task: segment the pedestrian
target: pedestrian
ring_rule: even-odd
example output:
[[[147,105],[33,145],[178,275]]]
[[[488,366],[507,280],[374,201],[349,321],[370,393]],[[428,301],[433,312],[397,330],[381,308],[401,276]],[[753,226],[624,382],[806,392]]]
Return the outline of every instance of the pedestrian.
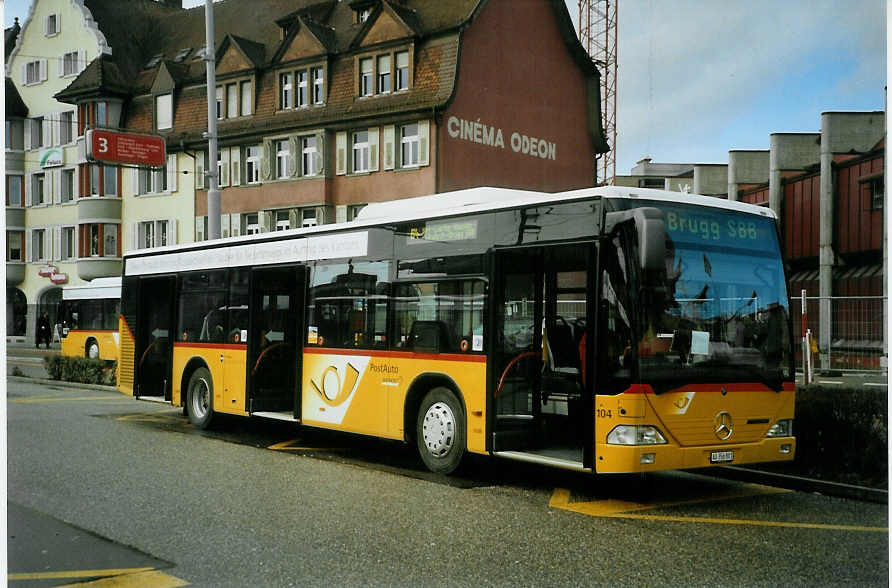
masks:
[[[45,311],[38,319],[37,326],[37,335],[35,348],[39,348],[40,342],[45,341],[46,348],[49,348],[51,340],[51,330],[48,316],[48,312]]]

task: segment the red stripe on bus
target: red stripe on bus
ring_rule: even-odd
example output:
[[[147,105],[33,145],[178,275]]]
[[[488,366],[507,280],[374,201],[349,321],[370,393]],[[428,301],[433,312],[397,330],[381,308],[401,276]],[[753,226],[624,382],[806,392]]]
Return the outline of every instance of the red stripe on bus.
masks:
[[[699,392],[703,393],[720,392],[724,388],[726,392],[751,392],[755,389],[767,391],[772,389],[760,382],[742,383],[741,382],[728,384],[706,383],[683,385],[668,391],[666,393],[679,392]],[[633,384],[622,393],[631,395],[640,394],[655,394],[652,386],[645,384]],[[791,392],[795,390],[795,382],[782,382],[782,390]]]
[[[342,355],[365,356],[409,359],[430,360],[486,363],[486,355],[469,355],[449,353],[450,354],[421,353],[402,351],[363,350],[332,348],[304,347],[304,354],[337,355]]]

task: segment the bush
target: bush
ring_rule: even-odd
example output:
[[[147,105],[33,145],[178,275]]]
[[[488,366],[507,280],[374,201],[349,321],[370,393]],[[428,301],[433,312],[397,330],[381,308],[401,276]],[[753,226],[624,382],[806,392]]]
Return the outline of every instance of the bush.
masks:
[[[110,385],[115,385],[116,377],[116,362],[97,359],[79,357],[51,356],[44,359],[46,371],[51,379],[58,380],[91,384]]]
[[[793,466],[798,474],[834,481],[876,487],[887,487],[888,456],[887,445],[888,408],[886,391],[873,389],[811,386],[797,389],[794,433],[797,438],[797,455]]]

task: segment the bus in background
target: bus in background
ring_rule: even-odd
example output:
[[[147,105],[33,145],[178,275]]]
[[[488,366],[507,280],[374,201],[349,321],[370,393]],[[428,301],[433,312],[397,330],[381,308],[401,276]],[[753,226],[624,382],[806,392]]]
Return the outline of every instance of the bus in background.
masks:
[[[414,443],[430,470],[449,474],[469,452],[597,473],[620,473],[789,460],[795,455],[793,353],[788,295],[774,214],[769,209],[711,198],[654,190],[605,187],[555,194],[483,188],[369,205],[352,222],[132,252],[124,256],[119,389],[134,396],[184,407],[192,424],[208,427],[217,413],[260,417]]]
[[[63,288],[63,298],[59,305],[57,323],[61,339],[62,354],[66,356],[96,358],[106,360],[118,360],[119,342],[118,323],[120,311],[121,277],[94,278],[89,284],[81,286],[70,286]]]

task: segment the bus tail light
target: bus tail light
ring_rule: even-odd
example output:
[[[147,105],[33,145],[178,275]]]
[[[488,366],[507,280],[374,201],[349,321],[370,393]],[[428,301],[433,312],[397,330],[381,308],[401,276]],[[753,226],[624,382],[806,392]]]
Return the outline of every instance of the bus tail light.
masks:
[[[766,437],[787,437],[792,436],[793,423],[793,419],[784,419],[776,422],[769,430],[766,434]]]
[[[649,425],[618,425],[607,435],[607,443],[617,445],[643,445],[666,444],[667,442],[665,438],[657,428]]]

